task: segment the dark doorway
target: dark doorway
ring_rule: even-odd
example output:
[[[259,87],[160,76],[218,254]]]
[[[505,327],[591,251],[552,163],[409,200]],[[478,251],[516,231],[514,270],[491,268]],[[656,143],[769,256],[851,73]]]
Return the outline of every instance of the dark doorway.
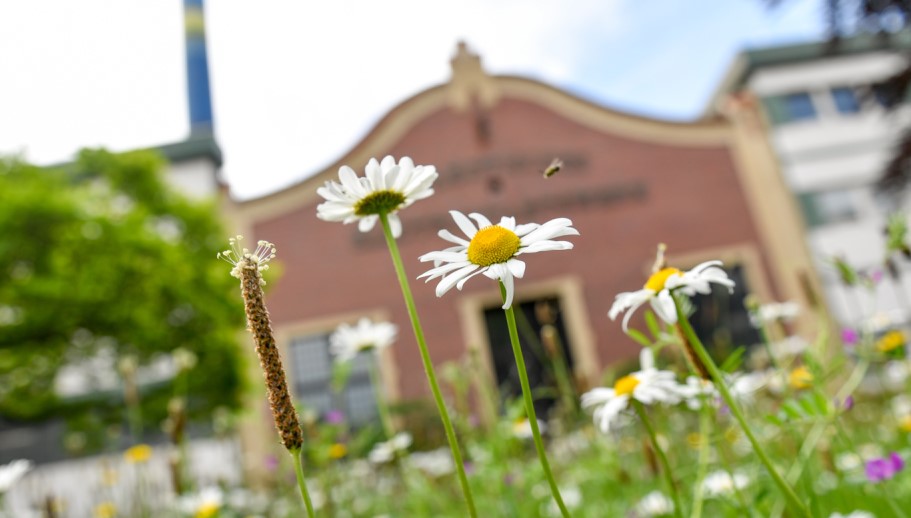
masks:
[[[722,360],[736,348],[742,346],[748,347],[761,343],[760,335],[750,322],[749,314],[744,304],[744,300],[749,291],[742,265],[734,265],[723,268],[735,283],[734,293],[730,293],[727,287],[712,284],[712,294],[698,294],[691,299],[696,312],[690,317],[690,321],[698,337],[713,353],[716,359]]]
[[[568,382],[572,384],[573,360],[565,328],[560,301],[557,297],[545,297],[514,304],[521,346],[535,403],[535,410],[539,419],[546,419],[558,398],[559,392],[558,378],[561,364],[565,365],[564,375],[569,378]],[[504,312],[500,306],[486,308],[484,313],[494,370],[501,397],[510,399],[522,397],[521,386],[508,332],[508,328]],[[547,326],[556,331],[557,340],[542,339],[542,330]]]

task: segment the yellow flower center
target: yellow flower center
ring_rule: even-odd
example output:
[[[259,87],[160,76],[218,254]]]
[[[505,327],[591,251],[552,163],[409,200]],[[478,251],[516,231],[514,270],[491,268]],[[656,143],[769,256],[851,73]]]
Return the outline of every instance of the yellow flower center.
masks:
[[[149,460],[152,454],[152,448],[149,446],[144,444],[140,444],[130,448],[125,451],[124,455],[127,461],[131,463],[143,463]]]
[[[898,348],[905,344],[905,339],[904,334],[900,331],[890,331],[880,338],[876,345],[878,350],[882,352],[888,352]]]
[[[361,216],[374,215],[382,213],[390,213],[397,209],[406,199],[404,195],[400,192],[386,189],[388,190],[375,191],[360,200],[355,204],[354,211],[356,215]]]
[[[813,380],[814,379],[812,373],[804,365],[791,371],[789,375],[789,383],[793,389],[804,389],[810,387]]]
[[[116,516],[117,512],[116,506],[111,502],[102,502],[96,506],[94,510],[94,514],[95,518],[113,518]]]
[[[899,429],[907,433],[911,433],[911,415],[907,415],[899,421]]]
[[[213,502],[209,502],[201,505],[197,510],[193,518],[210,518],[214,516],[219,512],[220,506]]]
[[[339,443],[335,443],[330,446],[329,450],[329,454],[330,458],[335,459],[339,459],[343,457],[347,454],[347,447],[343,444]]]
[[[651,275],[645,284],[643,288],[658,292],[664,289],[667,280],[671,275],[683,273],[679,269],[673,268],[664,268]]]
[[[488,266],[499,263],[504,263],[514,256],[520,246],[520,238],[512,231],[498,225],[492,225],[479,230],[471,240],[467,251],[468,261],[481,266]]]
[[[632,394],[634,390],[640,382],[637,378],[632,375],[627,375],[617,380],[614,385],[615,395],[619,396]]]

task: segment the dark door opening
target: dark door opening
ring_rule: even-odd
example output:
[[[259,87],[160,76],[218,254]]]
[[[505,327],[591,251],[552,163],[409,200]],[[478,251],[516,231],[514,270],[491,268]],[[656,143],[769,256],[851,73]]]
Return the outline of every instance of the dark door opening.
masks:
[[[573,360],[562,315],[560,300],[556,297],[546,297],[514,304],[519,338],[534,399],[535,410],[539,419],[546,419],[560,395],[560,377],[572,385]],[[504,311],[498,306],[485,309],[484,314],[496,379],[502,400],[522,397],[521,386],[509,336]],[[542,340],[542,330],[549,325],[555,339],[545,336]]]

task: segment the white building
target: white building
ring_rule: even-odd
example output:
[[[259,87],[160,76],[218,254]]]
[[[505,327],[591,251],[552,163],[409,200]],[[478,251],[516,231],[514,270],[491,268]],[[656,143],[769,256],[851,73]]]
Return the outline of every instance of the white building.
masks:
[[[885,254],[884,226],[891,207],[875,188],[898,135],[911,122],[911,107],[905,106],[891,112],[884,109],[872,84],[887,78],[906,66],[905,54],[911,47],[911,33],[901,33],[889,37],[863,36],[842,40],[837,46],[823,42],[744,51],[738,56],[714,98],[710,110],[715,110],[730,93],[747,92],[762,104],[771,142],[779,158],[781,173],[794,194],[803,213],[808,242],[822,280],[829,308],[841,325],[873,324],[876,329],[907,322],[911,313],[911,284],[906,265],[896,263],[905,272],[903,285],[892,281],[887,274],[872,290],[861,287],[848,288],[842,284],[832,260],[836,256],[843,258],[852,266],[867,273],[882,272]],[[909,205],[905,198],[898,209],[908,213]]]

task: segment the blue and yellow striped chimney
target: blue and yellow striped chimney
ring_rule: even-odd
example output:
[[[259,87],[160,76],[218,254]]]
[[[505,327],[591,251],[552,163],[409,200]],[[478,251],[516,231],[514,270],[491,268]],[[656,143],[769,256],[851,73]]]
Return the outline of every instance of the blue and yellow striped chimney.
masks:
[[[203,9],[203,0],[184,0],[187,80],[191,136],[212,134],[214,122],[211,103],[207,53],[205,37],[205,23]]]

